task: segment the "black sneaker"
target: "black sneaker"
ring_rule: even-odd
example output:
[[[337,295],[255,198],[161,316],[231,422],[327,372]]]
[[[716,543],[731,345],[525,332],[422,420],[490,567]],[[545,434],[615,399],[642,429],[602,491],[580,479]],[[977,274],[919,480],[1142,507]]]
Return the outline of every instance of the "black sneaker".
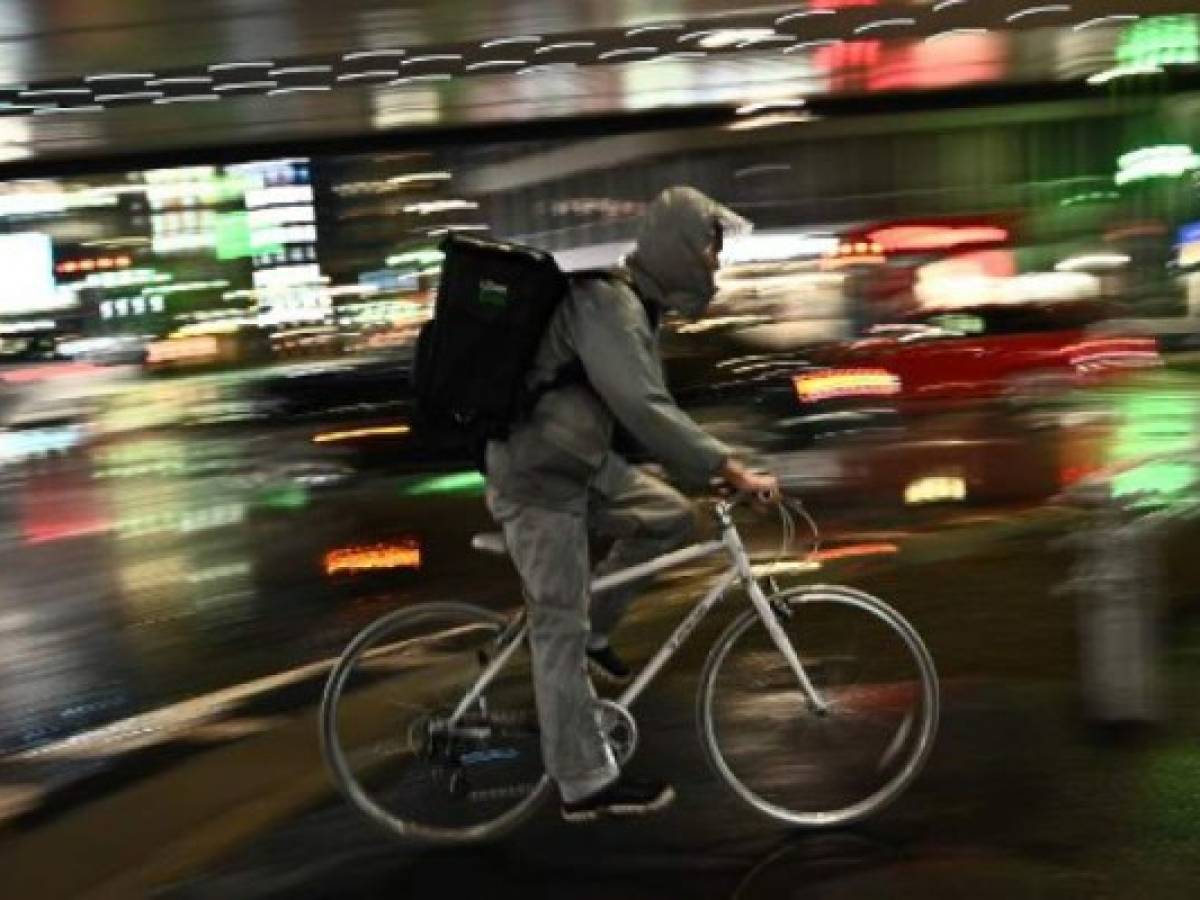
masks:
[[[675,799],[675,791],[668,783],[641,781],[621,776],[612,784],[593,795],[575,802],[562,804],[562,815],[567,822],[578,823],[594,821],[604,818],[617,818],[647,815],[668,807]]]
[[[587,649],[587,656],[589,669],[592,673],[613,684],[622,685],[629,683],[632,677],[632,673],[630,669],[615,652],[609,644],[599,649]]]

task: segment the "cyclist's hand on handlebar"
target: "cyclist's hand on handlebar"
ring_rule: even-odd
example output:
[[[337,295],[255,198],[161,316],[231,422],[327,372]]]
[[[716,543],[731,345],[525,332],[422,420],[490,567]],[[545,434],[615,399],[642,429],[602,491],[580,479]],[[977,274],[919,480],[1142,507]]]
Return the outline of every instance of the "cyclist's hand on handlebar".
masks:
[[[778,480],[774,474],[755,472],[746,467],[738,460],[730,458],[725,463],[721,471],[721,478],[736,490],[753,495],[764,501],[772,501],[778,498],[780,493]]]

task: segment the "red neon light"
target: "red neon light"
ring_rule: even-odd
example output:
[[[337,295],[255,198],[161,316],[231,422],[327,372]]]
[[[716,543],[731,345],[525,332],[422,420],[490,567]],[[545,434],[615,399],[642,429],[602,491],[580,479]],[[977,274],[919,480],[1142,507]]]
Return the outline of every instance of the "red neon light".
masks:
[[[381,570],[401,568],[406,569],[420,569],[422,562],[421,546],[415,540],[397,543],[335,549],[326,553],[324,559],[325,574],[350,573],[374,570]]]
[[[0,377],[0,381],[12,384],[29,383],[64,377],[87,374],[101,371],[100,367],[90,363],[72,362],[40,364],[22,368],[6,370]]]
[[[1013,277],[1018,273],[1013,250],[1004,250],[991,250],[971,251],[924,264],[918,271],[918,276],[921,281],[929,281],[944,278],[955,278],[979,276],[987,276],[997,278]]]
[[[835,548],[823,549],[811,555],[814,560],[820,562],[827,562],[836,560],[869,556],[897,554],[901,550],[896,544],[881,542],[878,543],[867,543]]]
[[[901,392],[901,383],[899,377],[884,369],[860,368],[845,368],[801,374],[792,377],[794,391],[799,402],[819,402],[827,399],[856,396],[891,396]]]
[[[966,84],[993,81],[1003,77],[1006,65],[1006,38],[997,34],[959,34],[933,43],[890,43],[885,46],[879,59],[867,76],[867,87],[872,90],[910,90],[943,88]]]
[[[874,65],[878,65],[883,45],[881,41],[873,40],[845,41],[836,44],[819,47],[813,51],[812,62],[815,68],[828,74],[832,80],[831,87],[849,87],[857,79],[861,81]]]
[[[940,226],[892,226],[870,232],[867,237],[883,247],[885,253],[893,254],[904,252],[944,250],[966,245],[1006,242],[1009,238],[1009,232],[1005,229],[992,226],[966,226],[962,227]]]

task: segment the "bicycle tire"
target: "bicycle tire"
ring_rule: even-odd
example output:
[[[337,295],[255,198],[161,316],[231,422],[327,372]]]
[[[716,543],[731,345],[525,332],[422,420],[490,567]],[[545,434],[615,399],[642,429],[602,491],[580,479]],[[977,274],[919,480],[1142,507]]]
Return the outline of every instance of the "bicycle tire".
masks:
[[[429,749],[435,712],[454,708],[483,668],[464,666],[458,656],[471,659],[471,650],[456,647],[478,638],[484,646],[501,634],[509,623],[505,616],[462,602],[433,602],[389,613],[368,626],[351,641],[331,672],[324,688],[319,715],[321,748],[325,763],[338,790],[355,808],[387,832],[406,841],[434,845],[465,845],[491,840],[511,830],[532,814],[549,792],[550,782],[541,767],[540,750],[522,747],[522,754],[537,753],[526,765],[531,774],[536,763],[536,783],[532,776],[519,786],[524,794],[513,793],[513,804],[498,815],[466,824],[446,820],[464,803],[500,803],[506,800],[497,790],[476,792],[484,799],[476,801],[470,791],[462,795],[466,754],[454,758],[456,750],[450,747],[459,738],[442,739],[448,746],[435,752]],[[428,821],[417,818],[399,802],[385,803],[368,781],[383,780],[391,791],[409,790],[431,798]],[[515,664],[511,659],[496,677],[508,696],[515,690],[533,711],[532,680],[511,674]],[[403,777],[389,773],[390,780],[378,779],[380,744],[395,744],[396,766],[403,766]],[[439,681],[460,676],[463,683],[447,690],[444,698],[432,698]],[[386,671],[363,678],[364,684],[348,690],[352,677],[371,666]],[[388,719],[396,707],[412,720],[392,727],[378,718]],[[385,683],[389,669],[404,675],[397,687]],[[508,757],[488,759],[485,751],[471,751],[485,762],[504,762]],[[356,772],[355,761],[367,761],[365,773]],[[437,672],[424,664],[432,659],[441,665]],[[404,697],[403,702],[389,699],[389,691]],[[360,747],[351,740],[351,733],[363,739]],[[525,743],[537,745],[536,731]],[[395,657],[407,653],[410,665]],[[439,808],[441,792],[445,792],[444,809]],[[382,726],[383,738],[373,737]]]
[[[772,608],[786,607],[804,636],[798,641],[784,624],[813,683],[830,703],[829,715],[821,718],[809,709],[793,673],[767,634],[756,610],[749,610],[729,624],[707,656],[697,696],[697,713],[702,742],[711,767],[736,795],[764,816],[801,828],[818,829],[848,825],[878,813],[907,789],[925,766],[937,732],[940,699],[937,674],[932,657],[918,633],[898,612],[876,597],[844,586],[816,585],[788,589],[771,596]],[[917,701],[917,713],[902,715],[876,763],[886,763],[892,773],[861,797],[816,807],[821,794],[834,788],[822,780],[834,772],[833,785],[863,775],[821,765],[787,742],[829,743],[830,734],[856,727],[864,734],[890,727],[883,716],[898,717],[889,707],[910,696]],[[846,613],[860,635],[870,630],[897,639],[911,666],[913,680],[880,681],[855,690],[832,686],[835,673],[858,662],[851,654],[821,656],[820,628],[814,628],[812,610],[823,604]],[[741,703],[745,708],[730,715],[730,737],[722,748],[722,726],[714,709],[721,675],[733,667],[740,647],[743,666],[754,676],[745,698],[734,698],[731,707]],[[740,773],[730,758],[739,753],[750,760],[781,741],[786,742],[786,762],[775,758],[767,772]],[[765,795],[792,789],[814,807],[801,809]],[[783,689],[772,693],[761,690],[764,671],[776,677]],[[750,637],[762,641],[761,658],[751,658]],[[845,756],[839,767],[847,770],[850,757]],[[865,757],[873,751],[857,747]],[[799,738],[788,730],[804,732]]]

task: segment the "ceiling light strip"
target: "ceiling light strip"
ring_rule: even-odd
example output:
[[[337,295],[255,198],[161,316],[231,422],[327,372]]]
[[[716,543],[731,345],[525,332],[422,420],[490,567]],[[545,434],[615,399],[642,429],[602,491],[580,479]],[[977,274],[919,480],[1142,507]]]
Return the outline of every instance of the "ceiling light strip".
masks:
[[[908,27],[916,24],[916,20],[909,17],[896,17],[894,18],[881,19],[872,22],[866,23],[855,28],[853,33],[857,35],[882,28],[895,27]]]
[[[291,66],[271,69],[268,73],[269,76],[276,77],[283,75],[316,74],[323,74],[331,72],[332,68],[330,65],[305,65],[301,66]]]
[[[836,15],[837,10],[833,9],[815,9],[792,12],[781,16],[775,19],[775,25],[783,24],[788,21],[820,16]]]
[[[104,74],[85,76],[83,80],[88,83],[111,81],[140,80],[145,80],[157,77],[155,73],[108,73]]]
[[[516,44],[522,44],[541,43],[544,38],[534,35],[517,35],[508,37],[492,39],[481,43],[480,46],[483,50],[498,46],[502,46]]]
[[[783,49],[781,53],[788,54],[803,50],[808,50],[837,45],[843,43],[843,40],[839,38],[830,38],[826,39],[819,39],[801,42]]]
[[[477,62],[469,64],[465,67],[465,71],[474,71],[487,68],[493,68],[518,66],[524,66],[528,62],[525,60],[509,59],[498,59]]]
[[[151,100],[159,98],[163,96],[163,92],[159,91],[147,91],[145,92],[131,92],[111,94],[99,94],[95,96],[96,102],[101,103],[120,100]]]
[[[1114,25],[1127,23],[1139,20],[1141,16],[1136,14],[1115,14],[1095,18],[1084,21],[1073,26],[1073,31],[1080,31],[1097,26],[1106,25]]]
[[[153,101],[157,105],[166,105],[178,103],[205,102],[218,101],[222,98],[214,94],[193,94],[159,98]]]
[[[1071,8],[1068,4],[1048,4],[1050,5],[1035,6],[1027,8],[1011,14],[1004,20],[1009,23],[1015,22],[1030,16],[1069,12]]]
[[[962,36],[973,36],[986,35],[989,31],[985,28],[955,28],[929,36],[925,40],[926,43],[934,43],[946,39]]]
[[[237,82],[215,85],[213,90],[218,92],[236,90],[271,89],[277,87],[278,83],[272,80],[259,80],[261,81]]]
[[[538,48],[534,51],[536,55],[563,50],[582,49],[588,49],[596,46],[596,41],[566,41],[545,45]]]
[[[637,46],[639,47],[623,48],[611,50],[600,53],[597,57],[598,60],[606,60],[631,55],[657,54],[659,52],[657,47],[645,46]]]
[[[273,61],[267,60],[265,61],[259,61],[237,62],[212,64],[207,67],[208,71],[213,72],[228,71],[247,68],[264,68],[269,69],[277,64]]]
[[[381,49],[377,50],[369,50],[359,51],[343,54],[341,58],[346,61],[354,61],[360,59],[369,59],[383,57],[396,57],[405,55],[406,51],[402,49]]]
[[[341,74],[337,76],[336,80],[340,82],[347,82],[361,80],[371,78],[394,78],[399,74],[398,70],[389,70],[376,69],[358,72]]]
[[[411,57],[401,61],[400,65],[405,66],[437,62],[456,62],[462,60],[462,55],[455,53],[446,53],[444,54],[430,54]]]

